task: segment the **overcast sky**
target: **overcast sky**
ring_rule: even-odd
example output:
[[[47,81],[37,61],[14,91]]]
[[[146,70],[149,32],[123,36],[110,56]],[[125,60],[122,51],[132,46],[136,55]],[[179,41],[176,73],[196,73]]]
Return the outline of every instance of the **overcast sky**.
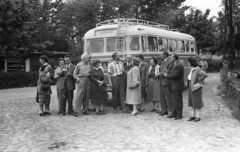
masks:
[[[210,17],[214,16],[218,16],[217,13],[217,11],[218,13],[221,9],[222,11],[221,0],[187,0],[183,3],[186,5],[192,6],[197,8],[203,11],[204,12],[207,10],[205,9],[209,9],[211,10],[210,15]]]

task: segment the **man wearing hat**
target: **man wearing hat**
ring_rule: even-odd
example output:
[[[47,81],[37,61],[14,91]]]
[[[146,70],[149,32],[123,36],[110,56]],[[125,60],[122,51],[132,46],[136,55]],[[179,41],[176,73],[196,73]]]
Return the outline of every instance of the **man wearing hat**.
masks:
[[[123,75],[124,73],[124,66],[122,62],[120,61],[120,57],[117,53],[112,54],[113,61],[109,64],[108,71],[108,72],[111,76],[111,82],[112,86],[113,102],[114,113],[117,113],[117,104],[118,98],[120,98],[121,106],[123,112],[126,112],[125,105],[125,94],[126,96],[125,88],[125,84]]]

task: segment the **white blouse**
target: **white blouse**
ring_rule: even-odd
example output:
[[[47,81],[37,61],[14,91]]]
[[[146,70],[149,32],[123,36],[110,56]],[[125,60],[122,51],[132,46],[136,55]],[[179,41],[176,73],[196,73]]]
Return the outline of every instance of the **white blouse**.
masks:
[[[191,68],[191,70],[188,76],[188,80],[191,80],[192,73],[195,68]]]

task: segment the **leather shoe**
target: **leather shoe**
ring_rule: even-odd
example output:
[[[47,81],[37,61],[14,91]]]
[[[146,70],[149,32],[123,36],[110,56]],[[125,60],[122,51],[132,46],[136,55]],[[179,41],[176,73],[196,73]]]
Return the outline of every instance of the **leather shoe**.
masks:
[[[128,113],[126,109],[123,109],[122,112],[124,113]]]
[[[51,115],[51,112],[42,112],[46,115]]]
[[[182,117],[180,116],[178,116],[173,119],[175,120],[182,119]]]
[[[176,116],[172,115],[168,115],[167,118],[174,118]]]
[[[43,113],[39,113],[40,116],[47,116]]]
[[[98,112],[101,112],[102,115],[105,115],[107,113],[101,110]]]
[[[89,115],[89,112],[85,111],[82,113],[85,115]]]
[[[168,115],[168,112],[161,112],[159,115],[161,116]]]
[[[152,109],[151,112],[153,112],[158,111],[156,109]]]
[[[103,114],[99,111],[95,113],[98,115],[102,115]]]
[[[130,116],[135,116],[139,113],[137,112],[130,114]]]
[[[201,120],[200,118],[196,117],[194,121],[193,119],[193,122],[197,122]]]
[[[71,112],[67,114],[71,115],[75,115],[74,114],[73,112]]]
[[[141,109],[140,107],[138,111],[140,112],[144,112],[145,110],[145,108]]]
[[[74,113],[74,117],[78,117],[78,113]]]
[[[186,121],[191,121],[195,120],[195,117],[191,117]]]

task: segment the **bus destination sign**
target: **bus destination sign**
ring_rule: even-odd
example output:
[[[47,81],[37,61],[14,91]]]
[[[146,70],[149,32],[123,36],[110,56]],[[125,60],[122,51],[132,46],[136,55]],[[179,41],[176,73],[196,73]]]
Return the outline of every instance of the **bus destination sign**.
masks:
[[[105,30],[96,30],[95,32],[95,36],[115,36],[117,33],[117,29],[107,29]]]

